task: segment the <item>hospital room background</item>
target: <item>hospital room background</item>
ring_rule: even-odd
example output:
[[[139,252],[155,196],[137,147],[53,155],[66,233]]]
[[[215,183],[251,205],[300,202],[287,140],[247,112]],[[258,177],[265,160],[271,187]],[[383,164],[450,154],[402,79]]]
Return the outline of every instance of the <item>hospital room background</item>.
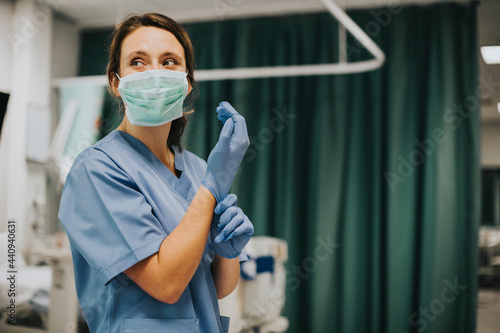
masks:
[[[88,332],[76,298],[69,244],[57,213],[64,180],[76,155],[115,129],[120,120],[116,103],[106,90],[105,71],[113,27],[130,13],[160,12],[182,23],[195,47],[198,94],[183,142],[186,148],[206,160],[222,128],[214,114],[219,101],[228,100],[246,119],[251,143],[232,188],[241,207],[255,225],[255,235],[246,247],[251,260],[241,265],[241,281],[236,291],[221,302],[221,312],[232,316],[230,332],[334,332],[433,333],[500,332],[500,59],[500,1],[368,0],[181,0],[155,1],[0,0],[0,265],[0,332]],[[9,325],[11,297],[8,290],[14,288],[16,325]]]

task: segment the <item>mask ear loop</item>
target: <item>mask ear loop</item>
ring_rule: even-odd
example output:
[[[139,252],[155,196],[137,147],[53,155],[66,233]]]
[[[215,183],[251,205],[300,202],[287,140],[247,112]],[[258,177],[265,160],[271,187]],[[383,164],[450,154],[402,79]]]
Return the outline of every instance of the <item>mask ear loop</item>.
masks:
[[[183,115],[189,115],[195,112],[194,109],[191,109],[191,110],[183,112]],[[188,70],[185,72],[187,78],[188,74],[189,76],[189,72]]]
[[[121,83],[121,79],[119,75],[115,72],[116,77],[118,78]],[[125,107],[126,109],[126,101],[122,98],[121,98]]]

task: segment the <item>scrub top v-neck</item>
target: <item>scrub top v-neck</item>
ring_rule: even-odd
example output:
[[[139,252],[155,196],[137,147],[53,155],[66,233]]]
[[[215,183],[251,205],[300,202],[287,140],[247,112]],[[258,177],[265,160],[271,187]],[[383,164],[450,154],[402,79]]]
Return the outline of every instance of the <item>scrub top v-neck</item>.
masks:
[[[206,162],[191,153],[174,147],[176,169],[181,173],[179,178],[170,171],[141,141],[122,131],[115,130],[104,138],[78,155],[67,177],[60,204],[59,217],[69,237],[73,259],[77,294],[91,332],[95,333],[124,332],[223,332],[227,330],[228,320],[220,317],[215,287],[210,268],[215,254],[206,246],[200,263],[188,286],[175,304],[167,304],[157,300],[145,292],[123,273],[128,268],[158,251],[162,242],[180,222],[200,185],[206,170]]]

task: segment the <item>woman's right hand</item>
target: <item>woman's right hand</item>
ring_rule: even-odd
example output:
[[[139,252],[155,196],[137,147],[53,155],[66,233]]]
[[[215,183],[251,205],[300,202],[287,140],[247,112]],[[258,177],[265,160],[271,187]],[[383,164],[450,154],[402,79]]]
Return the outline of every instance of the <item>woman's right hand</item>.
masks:
[[[235,194],[229,194],[219,203],[215,207],[210,233],[210,241],[209,246],[215,253],[224,258],[231,259],[238,257],[250,238],[254,233],[254,226],[248,218],[236,204],[238,199]]]
[[[206,173],[202,181],[202,185],[208,189],[214,196],[217,202],[219,202],[226,197],[246,151],[250,143],[247,132],[245,120],[228,102],[221,102],[217,108],[218,118],[224,124],[218,141],[208,157]]]

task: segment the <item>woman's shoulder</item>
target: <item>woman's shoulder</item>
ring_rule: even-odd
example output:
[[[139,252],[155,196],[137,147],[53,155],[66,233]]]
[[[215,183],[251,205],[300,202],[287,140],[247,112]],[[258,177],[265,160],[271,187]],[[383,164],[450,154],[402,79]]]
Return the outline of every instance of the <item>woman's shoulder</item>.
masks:
[[[92,146],[83,150],[75,159],[73,163],[69,172],[68,176],[76,176],[81,173],[91,174],[95,172],[101,172],[104,170],[119,169],[110,157],[106,153],[99,149],[94,146]]]
[[[68,176],[79,176],[82,172],[89,175],[101,173],[124,173],[119,164],[110,152],[120,150],[120,146],[123,146],[123,144],[116,135],[116,132],[112,132],[91,146],[86,148],[78,154],[73,163],[69,172]]]
[[[91,146],[86,148],[78,154],[73,163],[73,167],[74,166],[82,164],[91,163],[98,160],[109,160],[110,158],[106,153],[106,151],[110,145],[115,145],[118,143],[116,139],[115,141],[116,133],[112,132],[101,139]]]

